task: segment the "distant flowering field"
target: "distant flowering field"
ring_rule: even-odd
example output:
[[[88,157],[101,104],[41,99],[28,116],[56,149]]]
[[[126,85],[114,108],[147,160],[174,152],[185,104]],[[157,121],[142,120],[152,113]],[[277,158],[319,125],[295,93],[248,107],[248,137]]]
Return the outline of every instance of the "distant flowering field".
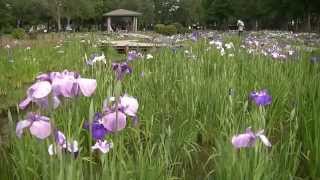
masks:
[[[95,34],[68,37],[53,44],[44,43],[39,40],[26,47],[18,42],[0,48],[0,68],[1,72],[0,97],[2,101],[0,122],[0,179],[183,179],[224,179],[228,180],[245,179],[320,179],[320,54],[318,40],[314,34],[291,34],[283,32],[265,32],[258,34],[251,33],[240,38],[232,34],[212,32],[195,32],[188,35],[178,35],[169,38],[175,46],[145,53],[133,50],[122,56],[110,48],[101,45],[105,40]],[[315,37],[312,41],[308,37]]]

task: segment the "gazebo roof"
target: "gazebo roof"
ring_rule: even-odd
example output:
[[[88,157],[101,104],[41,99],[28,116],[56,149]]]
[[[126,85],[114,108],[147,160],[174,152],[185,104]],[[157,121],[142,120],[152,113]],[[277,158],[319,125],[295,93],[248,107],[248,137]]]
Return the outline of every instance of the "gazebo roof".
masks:
[[[103,14],[103,16],[140,16],[143,14],[138,12],[122,9],[116,9],[118,10],[114,10],[110,12]]]

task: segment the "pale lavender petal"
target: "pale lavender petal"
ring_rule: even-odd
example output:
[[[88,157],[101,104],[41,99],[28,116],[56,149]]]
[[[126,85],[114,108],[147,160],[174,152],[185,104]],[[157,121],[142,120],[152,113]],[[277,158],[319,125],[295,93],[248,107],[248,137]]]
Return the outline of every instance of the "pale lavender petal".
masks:
[[[105,154],[106,152],[107,154],[112,147],[113,149],[113,144],[112,142],[108,143],[105,139],[104,141],[97,141],[95,145],[93,147],[92,145],[92,150],[96,150],[97,149],[101,151],[101,152]]]
[[[68,144],[67,148],[69,152],[73,153],[77,153],[79,151],[78,146],[78,142],[74,140],[72,143],[68,143]]]
[[[19,121],[17,124],[16,129],[16,133],[19,138],[21,138],[21,137],[23,133],[23,129],[24,129],[30,126],[32,122],[28,120],[21,120],[23,121]]]
[[[48,152],[50,156],[55,155],[57,153],[56,149],[53,144],[50,144],[48,148]]]
[[[40,139],[44,139],[48,137],[49,135],[50,137],[51,131],[51,126],[50,122],[41,120],[36,120],[38,121],[34,121],[31,126],[30,129],[31,134],[35,136]]]
[[[124,96],[120,98],[120,103],[121,107],[125,108],[124,109],[124,111],[127,115],[131,116],[135,116],[137,112],[139,105],[137,99],[134,99],[136,98],[130,96],[124,95]]]
[[[60,104],[60,100],[57,96],[53,96],[52,98],[53,104],[53,108],[56,109]]]
[[[24,109],[29,105],[32,100],[30,97],[28,97],[20,103],[19,106],[20,109]]]
[[[61,95],[65,97],[72,97],[74,96],[72,92],[73,84],[74,86],[75,79],[69,78],[70,77],[66,77],[64,78],[54,78],[52,81],[52,85],[53,91],[55,96],[59,96]]]
[[[115,112],[107,114],[107,115],[102,118],[104,127],[109,131],[114,132],[120,131],[121,130],[125,128],[126,124],[126,118],[125,114],[119,111],[117,113]]]
[[[77,81],[78,84],[83,95],[89,97],[87,96],[91,96],[95,91],[97,86],[97,83],[95,79],[78,78]]]
[[[253,135],[249,133],[244,133],[246,134],[242,134],[235,136],[233,136],[231,141],[232,143],[235,148],[241,148],[250,147],[255,143],[256,139],[257,138]]]
[[[30,97],[33,98],[40,99],[45,97],[49,95],[52,89],[52,87],[50,83],[46,81],[40,81],[38,82],[37,82],[31,86],[28,90],[28,95],[32,96]]]
[[[104,107],[109,105],[111,103],[115,101],[115,97],[111,96],[112,97],[108,97],[103,101],[103,105]]]
[[[267,137],[263,134],[262,134],[258,135],[258,136],[262,142],[262,143],[268,147],[271,147],[272,146],[270,142]]]

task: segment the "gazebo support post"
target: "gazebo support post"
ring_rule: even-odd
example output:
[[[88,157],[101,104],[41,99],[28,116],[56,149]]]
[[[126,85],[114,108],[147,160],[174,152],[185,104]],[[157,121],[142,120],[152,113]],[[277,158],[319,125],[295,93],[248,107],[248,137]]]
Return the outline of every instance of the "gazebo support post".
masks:
[[[107,20],[107,30],[108,32],[112,32],[111,21],[111,17],[108,17]]]
[[[137,17],[133,17],[133,29],[132,27],[133,32],[136,32],[137,30]]]

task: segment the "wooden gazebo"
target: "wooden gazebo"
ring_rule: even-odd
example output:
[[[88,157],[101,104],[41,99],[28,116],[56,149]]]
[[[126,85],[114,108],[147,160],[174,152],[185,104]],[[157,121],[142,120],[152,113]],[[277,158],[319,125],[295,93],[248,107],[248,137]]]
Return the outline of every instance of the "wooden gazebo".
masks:
[[[107,31],[110,32],[117,30],[124,30],[129,31],[136,32],[138,27],[138,19],[137,17],[142,15],[141,13],[123,9],[118,9],[104,14],[102,15],[106,18],[105,19],[104,27],[106,27]]]

